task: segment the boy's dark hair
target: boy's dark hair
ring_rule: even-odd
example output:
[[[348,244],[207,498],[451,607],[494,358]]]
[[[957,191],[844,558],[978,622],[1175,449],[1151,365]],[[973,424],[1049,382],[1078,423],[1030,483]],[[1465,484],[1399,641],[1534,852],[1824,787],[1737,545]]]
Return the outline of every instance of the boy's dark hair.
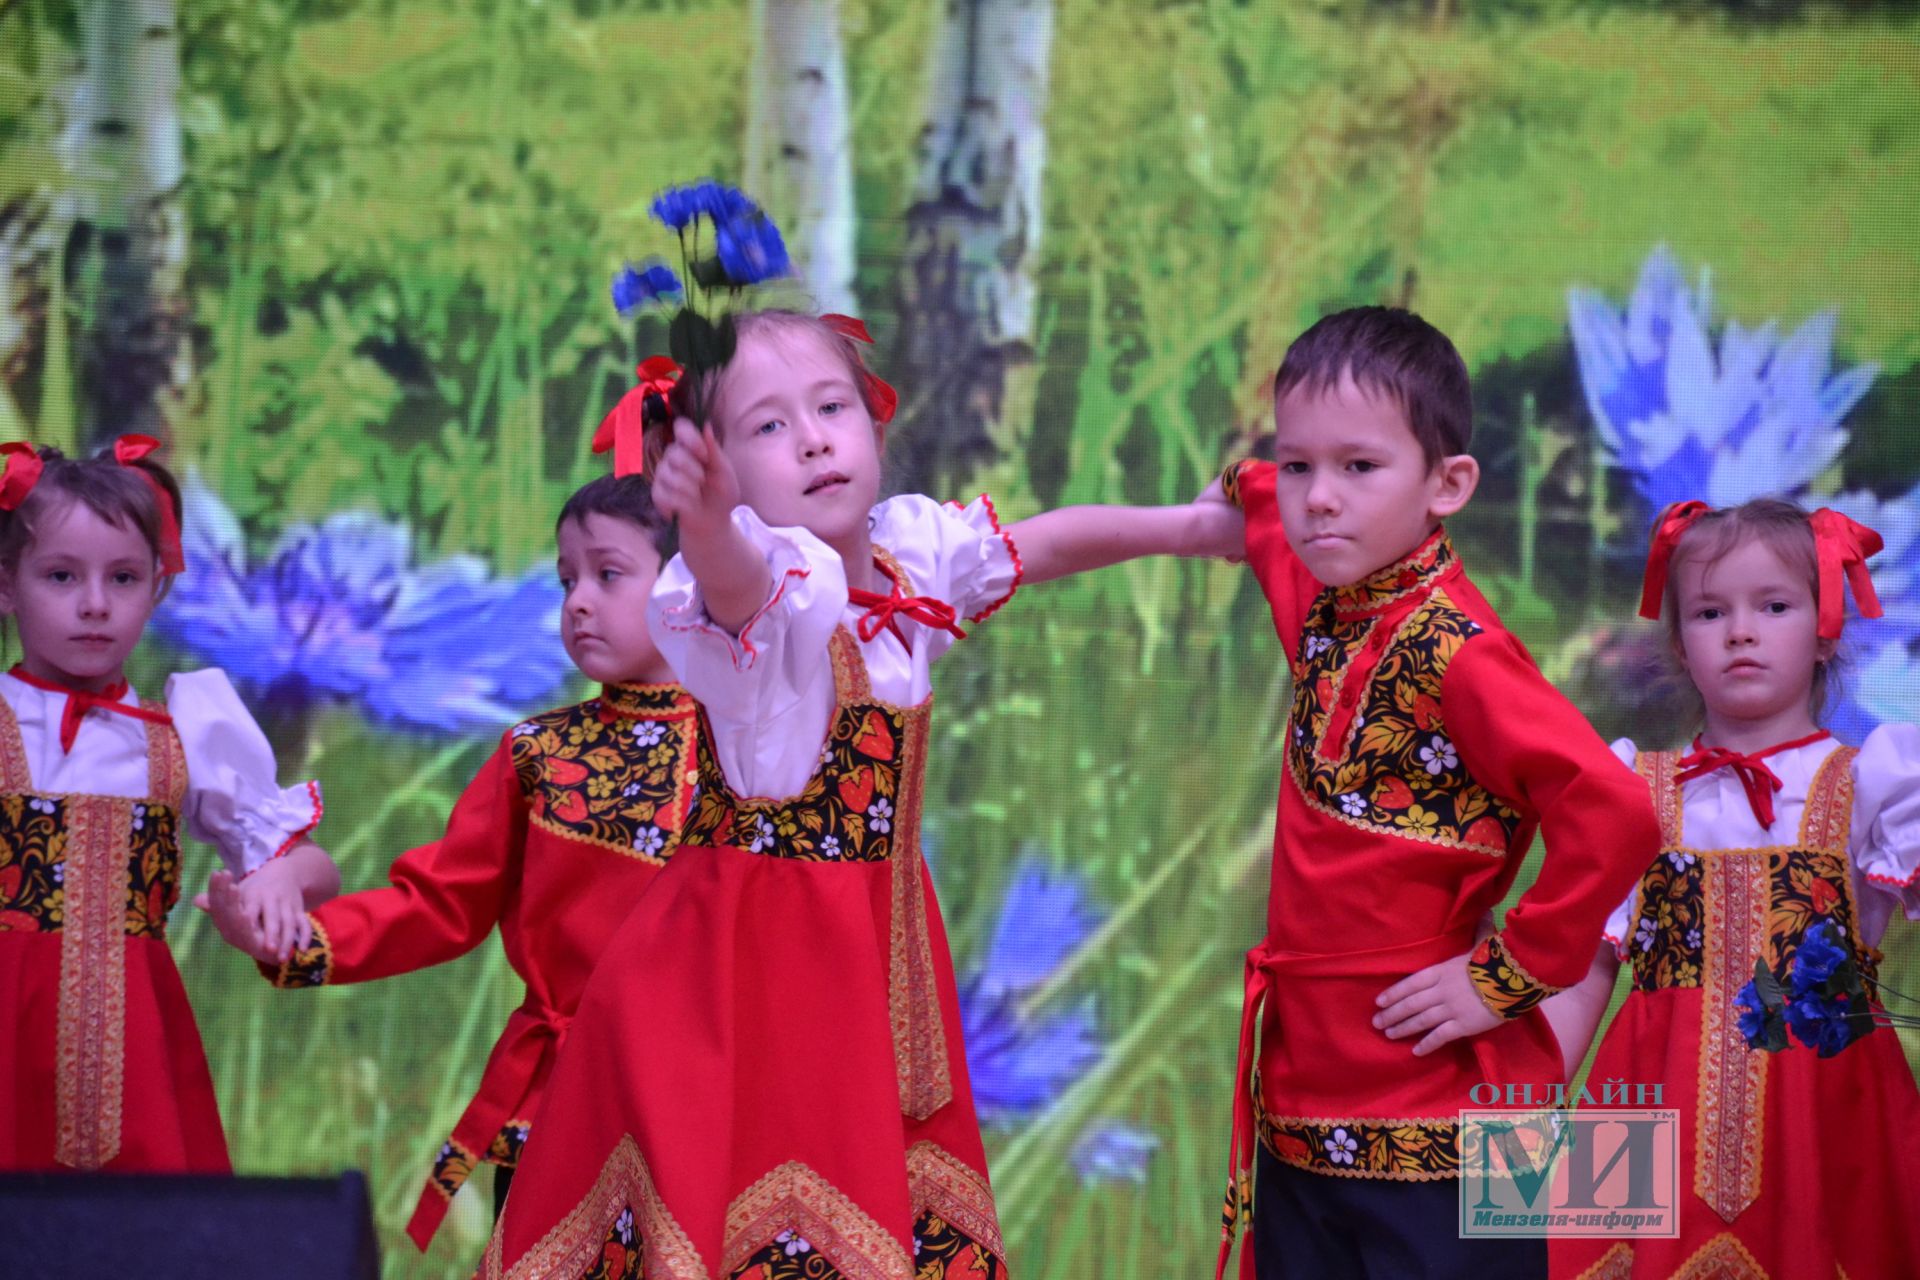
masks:
[[[674,523],[660,513],[651,496],[650,482],[641,474],[623,476],[606,475],[589,482],[571,495],[561,509],[555,525],[556,531],[570,520],[583,522],[587,516],[597,514],[628,521],[643,529],[664,562],[677,551],[677,538]]]
[[[143,536],[157,558],[161,554],[162,516],[154,489],[139,472],[151,476],[165,493],[177,525],[183,524],[180,491],[172,474],[150,456],[123,466],[109,451],[87,458],[71,458],[49,445],[37,449],[44,470],[16,511],[0,511],[0,570],[14,573],[27,546],[33,541],[37,528],[51,512],[74,502],[83,504],[102,520],[118,528],[132,528]],[[171,584],[171,578],[161,578],[162,594]]]
[[[1398,308],[1366,305],[1325,316],[1299,336],[1289,348],[1274,380],[1275,403],[1298,388],[1318,395],[1333,389],[1347,373],[1361,390],[1391,399],[1400,405],[1430,467],[1444,457],[1467,452],[1471,439],[1473,414],[1470,378],[1461,356],[1446,335],[1415,314]]]

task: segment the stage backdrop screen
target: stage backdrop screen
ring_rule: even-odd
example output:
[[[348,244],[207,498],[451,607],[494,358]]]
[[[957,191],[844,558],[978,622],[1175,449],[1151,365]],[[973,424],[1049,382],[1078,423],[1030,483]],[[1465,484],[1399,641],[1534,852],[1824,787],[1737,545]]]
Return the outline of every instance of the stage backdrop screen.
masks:
[[[667,330],[659,315],[616,316],[608,284],[621,263],[680,252],[647,203],[665,185],[711,176],[747,187],[778,217],[803,274],[771,298],[864,316],[903,403],[888,438],[889,486],[960,499],[989,491],[1005,520],[1064,503],[1185,501],[1271,432],[1270,378],[1290,339],[1324,312],[1367,302],[1413,307],[1455,339],[1475,378],[1480,493],[1451,529],[1474,578],[1545,669],[1607,736],[1677,746],[1694,726],[1664,672],[1660,631],[1634,617],[1650,519],[1666,501],[1779,495],[1842,509],[1886,535],[1875,569],[1886,618],[1849,627],[1830,724],[1854,743],[1879,724],[1920,720],[1920,219],[1920,22],[1894,0],[1167,0],[22,0],[0,5],[0,436],[82,449],[147,429],[185,480],[188,569],[158,613],[131,673],[152,694],[172,670],[225,667],[269,731],[287,781],[317,776],[327,799],[319,835],[353,890],[381,884],[394,857],[437,836],[461,787],[519,718],[589,695],[558,643],[553,521],[568,492],[608,468],[588,442]],[[1245,568],[1158,559],[1023,590],[939,665],[924,832],[962,988],[975,1089],[1012,1263],[1024,1277],[1202,1275],[1218,1245],[1243,952],[1260,939],[1289,689],[1286,658]],[[477,1175],[423,1259],[400,1230],[521,989],[495,939],[430,970],[360,987],[277,993],[182,898],[170,934],[207,1044],[236,1166],[249,1174],[368,1170],[392,1277],[465,1276],[490,1230],[489,1174]],[[1886,940],[1888,985],[1920,991],[1920,940],[1897,918]],[[190,846],[183,886],[200,890],[216,861]],[[1356,945],[1329,913],[1326,949]]]

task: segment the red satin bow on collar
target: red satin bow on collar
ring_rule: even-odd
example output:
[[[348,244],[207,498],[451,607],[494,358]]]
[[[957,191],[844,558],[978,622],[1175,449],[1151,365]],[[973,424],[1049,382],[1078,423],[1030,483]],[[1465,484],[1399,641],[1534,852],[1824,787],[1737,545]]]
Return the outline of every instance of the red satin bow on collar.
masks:
[[[17,664],[8,673],[32,687],[66,696],[59,733],[63,753],[71,750],[81,723],[87,712],[96,708],[152,723],[171,724],[171,718],[166,712],[120,701],[129,689],[125,679],[96,693],[74,689],[34,675]]]
[[[1883,612],[1865,560],[1883,549],[1885,543],[1878,533],[1829,508],[1821,508],[1810,515],[1816,550],[1819,582],[1818,633],[1822,638],[1839,639],[1844,625],[1843,578],[1851,587],[1860,615],[1869,618],[1881,617]]]
[[[891,421],[897,409],[898,395],[893,387],[866,368],[863,361],[859,370],[862,380],[865,397],[871,406],[873,419],[877,425],[883,425]],[[860,319],[836,313],[827,313],[820,317],[821,321],[836,333],[865,344],[872,345],[873,340],[865,324]]]
[[[642,362],[636,370],[640,382],[628,391],[602,421],[592,441],[592,452],[598,454],[613,450],[615,476],[638,475],[644,472],[644,432],[651,397],[660,397],[660,407],[655,413],[664,412],[669,421],[674,409],[674,396],[683,370],[671,357],[655,355]]]
[[[1702,747],[1696,739],[1694,751],[1680,760],[1677,780],[1683,783],[1724,768],[1732,769],[1745,791],[1752,811],[1764,828],[1770,829],[1775,819],[1773,793],[1783,790],[1783,783],[1764,762],[1765,758],[1779,752],[1813,744],[1831,736],[1828,731],[1822,730],[1805,737],[1781,743],[1752,754],[1739,753],[1723,747]]]
[[[161,482],[152,472],[135,464],[159,448],[159,441],[148,435],[133,433],[120,436],[114,444],[113,455],[116,463],[131,470],[143,479],[152,491],[160,523],[160,549],[161,571],[163,575],[174,575],[182,572],[185,566],[178,518],[172,499]]]
[[[0,510],[17,511],[39,479],[44,469],[44,464],[35,446],[27,442],[17,441],[0,445],[0,454],[4,454],[4,471],[0,475]]]
[[[1704,501],[1692,500],[1670,505],[1662,515],[1655,529],[1647,560],[1639,609],[1640,617],[1655,620],[1659,619],[1668,580],[1672,555],[1680,539],[1701,518],[1712,510]]]
[[[905,647],[911,649],[895,618],[900,614],[929,627],[948,632],[958,638],[965,638],[967,633],[957,625],[957,613],[949,603],[932,597],[904,596],[897,582],[889,595],[856,588],[849,588],[849,602],[867,609],[856,625],[856,631],[862,642],[871,642],[883,629],[892,631]]]

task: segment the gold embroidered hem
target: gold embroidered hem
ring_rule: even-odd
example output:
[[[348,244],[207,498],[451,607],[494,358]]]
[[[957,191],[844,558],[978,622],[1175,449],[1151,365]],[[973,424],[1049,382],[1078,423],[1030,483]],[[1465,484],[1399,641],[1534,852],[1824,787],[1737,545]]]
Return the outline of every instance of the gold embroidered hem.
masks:
[[[749,1257],[785,1231],[801,1237],[848,1280],[913,1280],[911,1258],[898,1240],[820,1175],[800,1161],[790,1161],[769,1172],[736,1199],[727,1212],[722,1270],[731,1276]]]
[[[578,1205],[508,1270],[503,1266],[504,1236],[497,1222],[482,1263],[481,1273],[490,1280],[546,1280],[557,1275],[571,1277],[587,1271],[599,1257],[609,1230],[623,1212],[632,1212],[645,1255],[644,1274],[651,1280],[711,1280],[692,1242],[665,1207],[653,1183],[652,1175],[630,1134],[618,1142],[597,1179]]]
[[[1631,1245],[1623,1242],[1610,1247],[1597,1262],[1580,1273],[1572,1280],[1631,1280],[1634,1263],[1634,1253]]]
[[[316,916],[309,912],[307,917],[313,939],[307,947],[293,949],[286,960],[277,965],[256,960],[256,968],[278,988],[295,989],[327,985],[331,981],[334,965],[333,948],[326,929]]]
[[[985,1177],[931,1141],[921,1141],[908,1150],[906,1159],[910,1202],[916,1221],[930,1210],[994,1255],[1004,1268],[1005,1253],[992,1190]]]
[[[1340,1177],[1420,1182],[1457,1178],[1459,1174],[1457,1117],[1364,1117],[1342,1118],[1271,1116],[1262,1109],[1257,1114],[1258,1139],[1275,1159],[1290,1166],[1318,1174]]]

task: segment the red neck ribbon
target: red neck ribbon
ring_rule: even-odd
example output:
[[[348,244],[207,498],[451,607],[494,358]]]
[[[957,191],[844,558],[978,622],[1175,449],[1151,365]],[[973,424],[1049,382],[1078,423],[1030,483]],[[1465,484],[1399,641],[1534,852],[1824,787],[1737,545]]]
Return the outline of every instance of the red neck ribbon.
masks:
[[[17,663],[8,673],[32,687],[48,692],[65,694],[66,700],[61,720],[60,739],[63,753],[71,751],[82,720],[88,711],[97,708],[151,723],[171,724],[171,717],[165,712],[122,701],[129,687],[124,679],[98,692],[73,689],[35,675]]]
[[[956,610],[946,602],[934,597],[904,595],[900,583],[888,573],[891,589],[887,594],[849,587],[849,602],[867,610],[855,626],[860,641],[871,642],[883,629],[891,631],[909,651],[911,647],[898,624],[897,617],[903,615],[926,626],[947,632],[958,638],[965,638],[967,633],[958,626]]]
[[[1784,785],[1765,763],[1765,758],[1783,751],[1813,744],[1832,736],[1825,729],[1810,735],[1775,745],[1751,754],[1741,753],[1722,747],[1703,747],[1696,738],[1693,752],[1680,760],[1677,780],[1683,783],[1724,768],[1732,769],[1746,793],[1753,814],[1764,828],[1771,829],[1775,816],[1773,793],[1780,791]]]

